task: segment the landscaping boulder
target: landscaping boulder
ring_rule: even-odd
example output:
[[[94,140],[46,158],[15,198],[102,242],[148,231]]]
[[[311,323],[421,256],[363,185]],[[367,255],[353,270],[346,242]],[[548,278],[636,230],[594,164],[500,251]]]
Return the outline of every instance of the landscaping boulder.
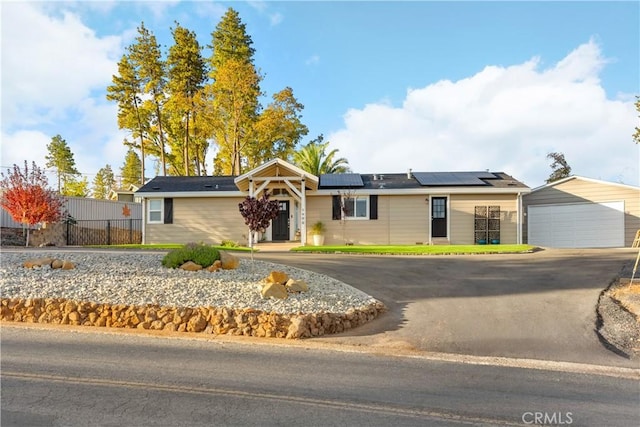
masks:
[[[220,260],[216,260],[212,265],[206,268],[207,271],[212,272],[218,271],[218,270],[222,268],[222,263]]]
[[[288,295],[287,291],[284,285],[277,283],[266,283],[261,290],[261,294],[263,298],[269,298],[271,297],[279,299],[286,299]]]
[[[190,271],[198,271],[203,269],[202,265],[197,264],[192,261],[187,261],[186,263],[182,264],[179,268],[183,270]]]
[[[222,269],[234,269],[238,268],[240,262],[239,258],[224,251],[220,251],[220,257],[221,265]]]
[[[75,264],[69,261],[65,260],[64,260],[62,264],[61,269],[66,270],[70,270],[75,268]]]
[[[41,267],[47,265],[51,265],[53,259],[49,258],[40,258],[38,259],[32,259],[28,260],[23,263],[23,267],[28,268]]]
[[[272,271],[266,279],[267,284],[268,283],[273,283],[283,285],[285,285],[289,279],[289,277],[286,273],[279,271]]]
[[[309,289],[307,283],[304,281],[293,279],[289,279],[286,283],[286,290],[290,293],[294,293],[307,292]]]
[[[62,268],[63,264],[63,261],[59,259],[54,259],[51,264],[51,267],[54,269],[58,269]]]

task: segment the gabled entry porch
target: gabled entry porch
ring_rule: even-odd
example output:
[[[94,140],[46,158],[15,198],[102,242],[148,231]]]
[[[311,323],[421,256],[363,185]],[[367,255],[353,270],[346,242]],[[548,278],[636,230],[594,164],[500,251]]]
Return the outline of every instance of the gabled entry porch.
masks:
[[[319,178],[281,159],[274,159],[234,179],[234,182],[240,191],[245,192],[252,197],[260,198],[264,191],[268,191],[272,199],[279,201],[280,214],[272,223],[270,230],[266,237],[268,241],[283,241],[296,240],[298,233],[300,237],[300,244],[305,246],[307,233],[306,216],[307,207],[306,196],[307,191],[317,191],[319,183]],[[250,235],[250,244],[254,243]]]

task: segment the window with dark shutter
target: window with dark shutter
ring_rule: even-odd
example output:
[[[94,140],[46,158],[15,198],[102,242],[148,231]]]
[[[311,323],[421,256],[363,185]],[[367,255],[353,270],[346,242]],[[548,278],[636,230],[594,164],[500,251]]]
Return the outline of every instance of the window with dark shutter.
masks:
[[[340,220],[341,218],[341,202],[340,197],[339,195],[335,195],[333,196],[332,197],[332,219],[335,220]]]
[[[164,224],[172,224],[173,222],[173,199],[171,198],[165,198],[164,201]]]
[[[372,220],[377,220],[378,218],[378,195],[370,195],[369,198],[369,208],[370,210],[369,215],[369,219]]]

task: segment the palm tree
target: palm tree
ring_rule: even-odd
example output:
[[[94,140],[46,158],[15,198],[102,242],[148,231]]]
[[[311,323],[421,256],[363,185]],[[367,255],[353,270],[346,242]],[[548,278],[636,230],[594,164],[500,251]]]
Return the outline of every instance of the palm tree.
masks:
[[[326,152],[329,142],[323,142],[323,137],[321,134],[318,138],[312,141],[294,153],[293,161],[295,165],[308,172],[316,176],[324,174],[345,173],[349,172],[348,160],[344,158],[338,158],[333,160],[339,150],[335,149],[331,150],[328,154]]]

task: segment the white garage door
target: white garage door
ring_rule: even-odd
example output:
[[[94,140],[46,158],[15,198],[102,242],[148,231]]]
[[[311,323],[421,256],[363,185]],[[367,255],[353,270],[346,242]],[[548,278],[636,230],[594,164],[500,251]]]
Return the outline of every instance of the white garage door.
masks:
[[[617,202],[533,206],[528,206],[528,238],[529,244],[546,247],[565,248],[620,247],[624,247],[624,201]]]

